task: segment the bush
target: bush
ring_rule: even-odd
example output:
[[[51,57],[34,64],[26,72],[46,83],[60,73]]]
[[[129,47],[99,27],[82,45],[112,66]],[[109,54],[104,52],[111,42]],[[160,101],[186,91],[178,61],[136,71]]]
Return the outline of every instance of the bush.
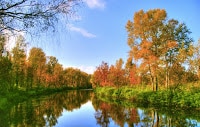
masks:
[[[111,98],[110,97],[118,99],[122,99],[133,100],[139,103],[140,103],[157,106],[173,106],[185,108],[200,108],[200,90],[193,89],[189,89],[191,90],[180,88],[182,89],[177,89],[161,90],[156,92],[149,89],[142,90],[141,88],[137,87],[123,87],[119,88],[111,87],[101,87],[95,89],[97,95]]]

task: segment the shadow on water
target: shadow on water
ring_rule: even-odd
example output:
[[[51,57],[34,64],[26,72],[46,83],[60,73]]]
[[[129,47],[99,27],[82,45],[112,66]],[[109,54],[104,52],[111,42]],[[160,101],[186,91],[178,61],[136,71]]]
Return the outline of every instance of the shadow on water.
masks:
[[[25,127],[34,127],[53,126],[57,126],[59,119],[62,115],[66,115],[68,113],[72,113],[78,110],[86,110],[87,113],[90,113],[93,118],[89,118],[93,120],[86,121],[87,125],[106,127],[118,126],[123,127],[132,127],[136,126],[151,127],[158,127],[162,126],[167,127],[193,127],[200,126],[199,122],[200,120],[200,112],[198,111],[186,110],[173,108],[148,108],[140,105],[139,107],[133,103],[128,101],[112,100],[101,100],[94,95],[93,91],[88,90],[86,91],[77,91],[75,90],[66,92],[53,94],[48,96],[32,99],[21,103],[15,104],[11,104],[4,106],[6,108],[0,108],[0,127],[7,127],[11,126],[16,127],[22,126]],[[81,124],[78,126],[83,126],[80,120],[78,115],[76,124]],[[85,114],[80,114],[86,117],[88,116]],[[88,111],[88,107],[93,109]],[[66,120],[62,121],[66,123]],[[92,124],[89,123],[96,122]],[[86,103],[91,102],[93,103]]]

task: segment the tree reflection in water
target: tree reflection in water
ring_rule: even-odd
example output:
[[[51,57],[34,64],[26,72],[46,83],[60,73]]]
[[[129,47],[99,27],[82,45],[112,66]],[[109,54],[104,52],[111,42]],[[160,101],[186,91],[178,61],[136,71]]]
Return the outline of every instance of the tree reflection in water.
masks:
[[[116,103],[107,103],[103,101],[97,100],[96,99],[98,98],[93,98],[93,105],[96,111],[95,116],[97,123],[98,124],[103,127],[108,127],[110,123],[114,121],[116,126],[125,127],[123,126],[130,127],[136,127],[134,126],[143,127],[158,127],[162,126],[167,127],[175,127],[173,126],[182,127],[196,127],[200,125],[197,121],[200,121],[199,117],[200,113],[198,112],[192,112],[188,113],[188,111],[181,111],[175,112],[175,108],[172,112],[172,110],[165,110],[150,108],[140,109],[142,108],[135,108],[135,106],[121,106],[122,102],[119,104],[115,102]],[[196,119],[197,120],[192,120],[192,119]],[[195,118],[190,118],[193,117]]]
[[[102,101],[97,98],[92,91],[69,91],[64,93],[58,93],[48,96],[41,97],[36,99],[31,99],[22,103],[14,105],[8,105],[4,110],[0,108],[0,126],[5,127],[9,126],[18,127],[36,127],[36,126],[40,127],[45,126],[51,127],[57,125],[59,117],[66,111],[71,112],[79,110],[81,106],[86,103],[88,106],[82,106],[86,107],[87,113],[91,114],[91,118],[85,119],[85,123],[88,125],[106,127],[118,126],[123,127],[132,127],[139,126],[147,127],[145,126],[152,127],[158,127],[162,126],[167,127],[175,127],[173,126],[182,127],[193,127],[200,126],[200,123],[197,121],[200,121],[200,112],[196,111],[187,111],[170,108],[165,109],[161,108],[156,109],[152,108],[141,108],[135,107],[132,103],[128,105],[123,105],[123,101],[121,102],[114,101],[108,102]],[[72,121],[77,123],[69,123],[72,124],[84,124],[79,121],[81,116],[74,116],[78,118]],[[88,107],[90,107],[93,112],[89,111]],[[92,103],[87,103],[85,102],[92,101]],[[80,114],[86,117],[84,114]],[[65,120],[61,122],[67,122]]]
[[[56,125],[58,117],[60,117],[61,116],[64,109],[70,111],[80,108],[80,106],[90,100],[91,95],[93,91],[69,91],[69,92],[53,94],[53,95],[47,97],[36,99],[32,99],[23,103],[21,103],[12,107],[9,113],[9,117],[7,118],[6,119],[5,124],[0,123],[2,124],[0,125],[8,125],[9,122],[9,126],[20,127],[20,126],[29,127],[33,127],[40,126],[38,127],[46,126],[51,127]]]
[[[118,126],[122,127],[127,123],[129,127],[132,127],[138,125],[139,121],[139,116],[138,112],[136,108],[126,108],[120,105],[114,104],[110,104],[105,102],[101,102],[100,100],[100,104],[99,102],[97,106],[95,103],[93,103],[93,105],[96,111],[95,116],[95,117],[97,120],[97,124],[98,124],[103,127],[108,127],[111,120],[114,121],[116,126]],[[94,102],[96,101],[92,101]]]

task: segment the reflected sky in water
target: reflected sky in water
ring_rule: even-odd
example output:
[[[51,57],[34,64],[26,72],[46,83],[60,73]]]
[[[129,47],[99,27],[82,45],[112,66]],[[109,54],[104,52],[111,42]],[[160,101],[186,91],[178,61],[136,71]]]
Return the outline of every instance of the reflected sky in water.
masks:
[[[82,105],[80,109],[75,109],[72,111],[68,111],[64,109],[62,114],[63,115],[58,118],[58,122],[55,127],[100,127],[102,126],[98,125],[94,116],[96,111],[95,111],[91,101],[88,101],[88,102]],[[109,126],[113,127],[114,126],[118,126],[112,121]]]
[[[77,127],[81,125],[81,127],[92,127],[97,126],[96,123],[96,118],[95,120],[94,115],[95,111],[92,105],[91,101],[88,101],[88,102],[82,105],[80,109],[75,109],[72,111],[68,111],[64,109],[64,110],[61,117],[59,119],[58,117],[58,122],[56,126],[57,127],[68,127],[72,126],[76,127],[77,125]]]
[[[97,118],[96,120],[95,115],[96,112],[91,101],[89,101],[84,104],[82,104],[80,108],[75,109],[72,111],[68,111],[64,109],[62,114],[63,115],[58,118],[58,121],[55,127],[100,127],[103,125],[99,125],[97,122]],[[137,124],[133,124],[133,126],[141,127],[148,126],[152,126],[151,121],[147,122],[147,124],[145,124],[145,119],[146,121],[148,116],[145,111],[139,108],[137,110],[139,121]],[[121,126],[117,124],[109,115],[109,123],[105,126],[113,127],[117,127]],[[198,127],[200,127],[200,123],[196,120],[192,120],[188,119],[185,121],[190,122],[191,122],[191,126]],[[126,121],[123,125],[123,127],[130,127]],[[160,115],[159,117],[163,119],[167,116],[164,115]],[[160,123],[160,125],[167,127],[169,126],[164,124],[166,123]],[[156,124],[156,119],[154,121]],[[123,111],[126,112],[126,111],[127,110]],[[169,125],[172,126],[174,125]],[[157,115],[156,117],[158,117]],[[157,126],[159,126],[158,124]]]

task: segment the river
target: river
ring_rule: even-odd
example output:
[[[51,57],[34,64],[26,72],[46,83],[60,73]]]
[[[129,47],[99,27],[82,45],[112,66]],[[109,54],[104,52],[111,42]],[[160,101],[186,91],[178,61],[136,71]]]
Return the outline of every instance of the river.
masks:
[[[83,90],[81,91],[70,91],[59,93],[53,94],[48,96],[44,96],[32,99],[18,104],[10,105],[4,110],[0,109],[0,127],[52,127],[115,127],[172,127],[200,127],[200,112],[189,110],[191,111],[180,110],[173,108],[168,109],[160,107],[161,108],[152,108],[136,107],[133,103],[133,106],[131,103],[125,104],[121,101],[113,102],[104,101],[100,100],[94,95],[93,91],[87,90]]]

